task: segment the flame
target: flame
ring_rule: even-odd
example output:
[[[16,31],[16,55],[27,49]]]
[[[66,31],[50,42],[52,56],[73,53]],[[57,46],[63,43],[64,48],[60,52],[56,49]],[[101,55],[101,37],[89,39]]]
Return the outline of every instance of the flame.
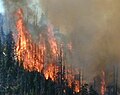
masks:
[[[101,88],[101,95],[105,95],[106,88],[105,79],[105,73],[106,72],[102,71],[102,75]]]
[[[16,24],[16,28],[18,32],[18,38],[16,44],[16,48],[15,50],[18,61],[23,64],[19,64],[22,65],[23,65],[24,69],[25,69],[31,72],[32,71],[36,71],[41,73],[42,71],[47,81],[49,78],[53,81],[57,81],[56,80],[58,77],[58,72],[61,72],[61,68],[64,68],[59,66],[60,65],[58,61],[59,61],[59,57],[63,57],[64,56],[63,51],[63,49],[61,54],[60,50],[61,50],[59,47],[56,39],[53,32],[53,27],[50,25],[47,26],[47,31],[48,43],[45,43],[45,40],[41,39],[39,42],[39,44],[33,42],[30,34],[26,27],[25,28],[23,13],[22,9],[19,9],[16,14],[17,18]],[[68,69],[66,70],[67,74],[65,76],[66,81],[67,79],[68,85],[68,86],[72,88],[73,83],[75,82],[75,92],[80,92],[80,85],[79,81],[75,80],[73,71]],[[50,52],[48,51],[47,50],[46,44],[49,44],[50,50]],[[70,43],[68,46],[71,51],[72,49],[72,47]],[[51,55],[50,58],[48,58],[48,55]],[[49,53],[51,54],[48,54]]]
[[[57,68],[56,64],[48,64],[45,69],[44,72],[45,78],[48,79],[50,78],[52,81],[56,81],[55,80],[58,70],[58,66]]]
[[[16,53],[19,61],[23,61],[23,67],[28,70],[31,71],[35,70],[36,71],[41,72],[42,68],[43,70],[44,60],[44,56],[45,46],[46,45],[42,44],[40,46],[32,42],[31,37],[29,33],[24,24],[23,15],[22,9],[19,9],[17,12],[17,16],[18,18],[16,23],[16,27],[18,32],[18,40],[16,46]]]
[[[16,53],[18,60],[23,62],[23,67],[28,70],[31,71],[36,71],[41,72],[41,71],[43,68],[45,62],[44,61],[45,53],[46,49],[44,41],[43,42],[42,44],[38,45],[31,40],[32,39],[30,33],[29,35],[29,31],[26,28],[24,24],[23,16],[23,12],[22,9],[19,9],[16,14],[17,14],[18,20],[17,18],[16,26],[18,33],[18,38],[16,46]],[[57,57],[58,53],[58,47],[57,42],[52,31],[52,27],[49,25],[48,29],[47,33],[48,31],[48,40],[50,47],[51,53],[53,57],[53,58]],[[48,64],[46,68],[48,68],[44,70],[44,73],[46,77],[47,80],[48,78],[48,76],[54,80],[53,78],[54,76],[53,71],[54,73],[54,66],[56,66],[52,64]],[[51,61],[53,61],[52,59]],[[53,70],[50,70],[51,69]]]
[[[76,80],[75,81],[75,90],[74,88],[75,92],[79,93],[77,92],[80,92],[80,81]]]
[[[50,45],[52,56],[56,58],[57,57],[59,52],[57,51],[59,51],[56,39],[55,39],[53,31],[52,33],[53,29],[51,25],[49,25],[48,28],[48,40]]]
[[[74,74],[73,76],[72,70],[69,70],[68,68],[66,77],[68,84],[68,85],[71,89],[74,81]]]

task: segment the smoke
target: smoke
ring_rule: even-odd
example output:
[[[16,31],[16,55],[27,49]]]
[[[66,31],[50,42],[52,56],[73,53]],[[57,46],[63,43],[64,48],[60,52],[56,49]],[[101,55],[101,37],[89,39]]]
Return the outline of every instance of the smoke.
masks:
[[[73,45],[73,64],[74,64],[83,68],[84,68],[85,74],[85,78],[89,80],[92,77],[101,72],[101,70],[107,69],[106,73],[107,72],[110,71],[110,73],[113,69],[113,65],[119,65],[120,63],[120,59],[119,61],[120,55],[119,53],[120,49],[120,42],[119,44],[120,36],[120,27],[119,29],[120,21],[120,15],[119,11],[120,7],[120,1],[118,0],[41,0],[42,6],[42,7],[47,13],[49,18],[54,25],[59,26],[63,33],[65,33],[68,38],[72,41]]]
[[[15,26],[16,20],[16,15],[15,15],[17,10],[20,8],[22,8],[24,15],[24,19],[26,26],[31,34],[32,34],[33,39],[35,40],[39,37],[37,37],[40,31],[39,32],[39,27],[37,26],[39,23],[41,16],[42,10],[40,6],[41,6],[40,3],[40,1],[38,0],[19,0],[21,1],[17,0],[4,0],[5,13],[7,18],[7,21],[9,21],[9,30],[15,31],[14,32],[15,34],[16,28],[16,24]]]
[[[120,36],[120,26],[119,28],[120,22],[120,15],[119,11],[120,7],[120,1],[118,0],[19,0],[4,0],[5,10],[6,8],[6,14],[10,16],[8,17],[14,19],[13,13],[14,14],[16,10],[20,7],[24,10],[25,19],[27,19],[28,23],[34,23],[36,17],[38,22],[39,21],[42,10],[46,13],[50,21],[54,26],[59,27],[61,31],[65,34],[67,39],[71,41],[73,46],[73,55],[71,56],[72,62],[72,63],[78,67],[84,68],[85,78],[85,79],[89,80],[95,76],[95,75],[100,73],[102,69],[103,69],[107,68],[108,72],[110,67],[111,69],[114,64],[116,64],[116,65],[120,63],[119,56],[120,58],[119,50],[120,52],[120,42],[119,44]],[[34,34],[38,34],[35,31]]]

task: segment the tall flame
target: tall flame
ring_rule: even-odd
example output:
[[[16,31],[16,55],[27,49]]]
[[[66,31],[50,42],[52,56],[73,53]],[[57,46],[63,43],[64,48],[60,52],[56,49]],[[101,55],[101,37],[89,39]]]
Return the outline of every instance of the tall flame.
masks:
[[[39,41],[39,44],[37,44],[33,42],[30,34],[29,33],[29,32],[25,26],[24,21],[23,13],[22,9],[19,9],[16,14],[17,16],[16,26],[18,33],[18,38],[16,44],[16,50],[15,48],[17,58],[20,63],[22,63],[22,64],[24,68],[25,69],[31,72],[31,71],[35,71],[39,72],[44,71],[42,72],[47,80],[48,79],[50,78],[52,81],[56,81],[56,80],[58,76],[58,72],[61,72],[61,70],[63,67],[58,64],[59,62],[57,61],[62,61],[62,59],[60,60],[59,56],[60,57],[64,57],[63,51],[63,49],[61,54],[60,50],[61,50],[58,46],[58,44],[53,32],[53,27],[50,25],[47,26],[48,30],[47,31],[47,37],[48,43],[45,43],[45,41],[43,39]],[[74,75],[72,72],[72,70],[66,69],[67,75],[65,75],[65,79],[67,80],[68,84],[68,86],[72,88],[72,85],[75,81],[75,92],[79,92],[80,91],[79,87],[80,89],[79,81],[75,80]],[[48,45],[45,44],[49,44],[50,50],[51,51],[46,50]],[[48,53],[50,53],[51,56],[49,56],[51,58],[46,58],[48,57]],[[70,50],[72,48],[71,43],[69,46]],[[61,73],[61,77],[62,75]],[[62,62],[61,63],[62,65]]]
[[[45,46],[44,44],[38,45],[32,42],[31,37],[29,33],[24,24],[23,18],[23,14],[22,9],[19,9],[17,12],[17,16],[18,18],[16,23],[16,27],[18,32],[18,39],[16,47],[16,51],[17,55],[19,61],[23,61],[23,67],[28,70],[31,71],[35,70],[36,71],[41,72],[42,68],[43,70],[44,60],[44,56]]]

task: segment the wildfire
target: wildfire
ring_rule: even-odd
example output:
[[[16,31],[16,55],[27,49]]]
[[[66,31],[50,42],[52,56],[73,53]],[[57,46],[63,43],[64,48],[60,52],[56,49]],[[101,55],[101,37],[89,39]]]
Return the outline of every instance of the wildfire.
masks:
[[[38,45],[31,40],[32,39],[30,33],[29,35],[29,31],[26,28],[24,24],[23,15],[22,9],[19,9],[16,14],[17,14],[17,18],[18,18],[16,23],[16,27],[18,32],[18,39],[16,45],[16,51],[15,49],[17,57],[20,62],[22,61],[23,63],[23,67],[27,70],[32,71],[36,71],[41,72],[42,68],[43,69],[45,62],[44,63],[45,52],[47,52],[46,50],[46,46],[44,42],[45,41],[42,41],[43,43]],[[49,25],[47,33],[49,45],[50,45],[50,51],[52,52],[50,52],[52,56],[52,59],[55,59],[58,55],[59,52],[57,42],[52,31],[52,27]],[[47,62],[48,66],[47,64],[44,71],[44,73],[47,80],[49,76],[53,81],[54,79],[55,73],[54,75],[55,70],[54,70],[56,66],[52,64],[51,63],[57,60],[50,60],[48,61],[53,61],[48,63]]]
[[[23,15],[22,9],[19,9],[17,12],[17,16],[18,18],[16,23],[16,27],[18,32],[18,40],[16,46],[16,52],[18,59],[18,60],[23,62],[23,67],[28,70],[31,71],[35,71],[33,70],[40,72],[41,72],[41,71],[43,68],[44,62],[44,58],[45,46],[44,44],[38,45],[32,42],[31,37],[29,33],[24,24]]]
[[[55,77],[58,77],[58,72],[59,72],[64,73],[62,72],[61,72],[61,68],[64,66],[60,67],[61,66],[58,61],[62,61],[62,59],[58,57],[62,57],[64,56],[63,52],[58,45],[58,44],[53,32],[53,27],[50,25],[47,26],[47,30],[48,28],[47,32],[46,30],[48,43],[46,43],[43,39],[39,41],[39,44],[35,43],[32,40],[31,36],[29,32],[25,26],[24,21],[23,13],[22,9],[19,9],[16,14],[17,16],[16,26],[18,33],[18,38],[16,44],[16,48],[15,50],[18,61],[23,64],[24,69],[25,69],[31,72],[32,71],[36,71],[41,73],[42,70],[44,72],[42,72],[47,80],[50,78],[52,81],[56,81],[57,78]],[[68,86],[72,88],[72,85],[75,81],[75,92],[80,92],[80,85],[79,81],[76,81],[72,72],[72,70],[68,70],[67,68],[66,73],[67,71],[67,75],[65,75],[65,79],[67,80],[68,84]],[[72,47],[70,43],[68,46],[71,51]],[[49,48],[49,52],[47,49]],[[48,46],[49,43],[49,47],[46,46]],[[59,51],[61,50],[62,52]],[[51,54],[48,54],[49,53]],[[51,58],[48,58],[49,57]],[[62,62],[61,63],[62,65]]]

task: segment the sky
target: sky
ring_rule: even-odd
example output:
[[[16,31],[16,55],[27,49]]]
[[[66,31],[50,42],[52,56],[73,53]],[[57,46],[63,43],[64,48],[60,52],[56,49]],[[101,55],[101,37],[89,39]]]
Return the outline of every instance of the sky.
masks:
[[[2,13],[4,13],[4,9],[3,2],[4,1],[0,0],[0,13],[4,14]]]

